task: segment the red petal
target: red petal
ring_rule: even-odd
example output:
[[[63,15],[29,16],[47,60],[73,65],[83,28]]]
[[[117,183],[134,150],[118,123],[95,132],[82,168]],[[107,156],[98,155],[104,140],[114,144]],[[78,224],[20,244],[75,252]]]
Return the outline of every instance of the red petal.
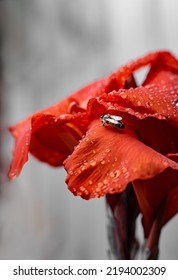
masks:
[[[109,126],[101,126],[100,122],[97,120],[92,122],[91,127],[87,133],[86,137],[84,137],[71,156],[64,161],[64,165],[68,173],[66,181],[70,189],[75,195],[79,195],[86,199],[89,199],[93,197],[99,197],[109,193],[122,192],[127,186],[129,182],[132,182],[137,179],[145,179],[154,177],[157,174],[163,172],[166,168],[170,167],[173,169],[178,169],[178,164],[153,150],[139,141],[132,130],[128,126],[122,130],[118,130]]]
[[[115,111],[110,103],[107,107],[107,104],[103,105],[96,99],[92,98],[88,104],[87,112],[91,120],[98,117],[98,118],[103,114],[109,113],[115,115],[119,115],[123,118],[123,122],[125,126],[129,126],[133,128],[138,137],[143,143],[152,148],[160,153],[165,155],[170,154],[175,154],[178,150],[178,131],[177,126],[171,124],[166,120],[160,120],[154,117],[148,117],[144,119],[139,119],[134,116],[127,113],[123,113],[120,106],[121,111],[119,110]],[[107,109],[110,107],[110,110]]]
[[[157,53],[153,53],[148,55],[122,67],[114,74],[117,76],[118,85],[123,80],[125,84],[125,79],[134,73],[134,71],[139,69],[139,68],[150,64],[151,66],[149,73],[145,81],[142,86],[135,88],[131,88],[127,90],[116,90],[100,97],[101,103],[106,106],[108,110],[118,110],[126,112],[135,116],[142,119],[149,116],[153,116],[159,119],[167,119],[171,122],[178,124],[178,60],[172,56],[168,53],[164,52],[159,52]]]
[[[115,80],[117,84],[118,88],[124,88],[129,77],[133,75],[133,73],[141,68],[146,66],[150,66],[153,71],[154,74],[155,70],[157,72],[164,68],[169,69],[173,71],[178,71],[178,60],[168,52],[166,51],[159,51],[157,52],[153,52],[146,55],[134,61],[132,61],[121,67],[111,75],[110,79]],[[115,87],[113,90],[117,90]]]
[[[135,88],[131,88],[127,90],[121,90],[118,92],[113,92],[107,95],[103,95],[100,99],[100,103],[104,105],[109,110],[122,111],[135,116],[140,119],[142,119],[151,116],[155,117],[159,119],[166,119],[170,122],[178,126],[178,74],[177,77],[177,86],[162,86],[148,85],[144,87],[143,86]]]
[[[166,200],[165,213],[164,220],[164,224],[168,222],[172,217],[178,213],[178,185],[174,186],[171,191],[170,190]]]
[[[12,179],[20,174],[22,168],[28,158],[28,153],[29,151],[40,160],[48,163],[53,166],[57,166],[61,165],[63,161],[73,150],[75,145],[77,145],[83,134],[86,130],[87,126],[87,119],[85,118],[85,114],[71,115],[64,114],[57,117],[50,115],[41,114],[39,113],[27,119],[23,122],[11,128],[11,132],[12,132],[16,139],[15,147],[13,156],[13,160],[10,169],[9,174],[9,178]]]
[[[176,59],[167,52],[156,52],[147,55],[127,64],[108,76],[94,82],[75,92],[68,98],[51,107],[40,111],[39,114],[49,114],[53,117],[58,116],[61,114],[72,113],[74,114],[84,112],[87,106],[88,100],[91,98],[101,96],[105,93],[108,93],[114,90],[118,90],[121,88],[127,88],[131,86],[136,86],[133,77],[133,72],[144,66],[151,65],[152,67],[149,75],[145,83],[147,83],[154,80],[154,84],[156,80],[155,72],[158,72],[157,69],[166,65],[167,69],[172,69],[176,72],[178,68]],[[14,152],[14,157],[9,175],[11,178],[19,174],[23,164],[27,161],[29,148],[29,144],[31,147],[32,153],[37,156],[38,155],[41,160],[46,160],[51,164],[55,165],[63,160],[63,155],[60,157],[56,142],[51,139],[50,149],[44,151],[42,143],[33,138],[30,144],[31,135],[31,121],[32,115],[28,119],[10,128],[10,130],[16,138],[16,142]],[[42,142],[45,142],[50,133],[57,135],[55,124],[51,126],[45,127],[44,129],[40,128],[40,132],[37,138],[43,140]],[[175,111],[170,106],[170,115],[171,117],[175,115]],[[167,115],[168,107],[162,106],[161,110],[165,110]],[[127,107],[127,102],[125,105],[124,101],[122,106],[126,109],[131,113]],[[172,100],[177,104],[174,97],[175,93],[174,91]],[[124,100],[123,93],[119,100]],[[134,113],[134,114],[139,116],[139,111]],[[51,149],[53,150],[53,154],[51,156]],[[52,147],[52,142],[54,145],[54,150]],[[163,118],[162,115],[159,115],[160,118]],[[57,155],[55,153],[57,147]],[[41,137],[38,137],[40,133]],[[39,153],[36,151],[39,150]]]
[[[178,171],[168,168],[160,174],[158,174],[154,177],[146,180],[134,181],[134,187],[140,207],[141,211],[143,214],[143,220],[145,232],[145,235],[148,236],[152,224],[160,205],[163,205],[162,211],[164,218],[164,224],[174,215],[178,212],[178,198],[177,194],[178,178]]]
[[[177,127],[174,126],[167,122],[168,121],[162,120],[162,121],[155,118],[146,118],[146,119],[138,121],[137,130],[137,134],[139,138],[142,142],[160,153],[165,155],[170,154],[175,154],[178,150],[178,131]]]
[[[174,71],[178,71],[178,62],[169,52],[163,51],[159,51],[157,52],[153,52],[138,59],[130,62],[123,66],[118,69],[109,75],[103,78],[97,80],[91,83],[70,95],[70,98],[77,102],[81,107],[85,109],[87,105],[88,99],[101,96],[105,93],[107,93],[124,88],[135,87],[136,85],[133,75],[134,72],[145,66],[150,66],[154,69],[159,67],[162,68],[167,67],[165,69],[170,68]]]
[[[32,119],[32,135],[30,148],[30,152],[34,155],[40,160],[48,163],[54,166],[58,166],[62,164],[63,160],[70,154],[71,154],[74,148],[78,143],[84,133],[86,132],[87,124],[86,120],[83,115],[73,116],[75,115],[61,115],[58,117],[54,117],[50,115],[43,115],[35,115]]]
[[[11,133],[12,133],[15,138],[15,146],[13,154],[13,159],[10,167],[9,174],[8,174],[10,179],[13,179],[20,174],[21,169],[28,159],[28,154],[31,136],[31,129],[30,118],[29,118],[22,122],[18,125],[10,128]]]

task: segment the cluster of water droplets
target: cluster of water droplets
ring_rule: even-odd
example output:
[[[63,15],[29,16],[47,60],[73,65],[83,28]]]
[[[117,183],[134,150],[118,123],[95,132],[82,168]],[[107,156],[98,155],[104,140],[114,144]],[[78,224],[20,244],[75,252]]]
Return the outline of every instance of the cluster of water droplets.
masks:
[[[161,87],[153,84],[139,87],[135,89],[131,88],[126,91],[120,91],[119,96],[124,100],[126,100],[126,104],[132,104],[132,106],[125,108],[125,111],[132,115],[134,115],[139,118],[142,119],[148,116],[153,116],[159,119],[173,118],[177,117],[178,112],[178,86],[175,85],[170,88],[170,85],[167,85],[164,80]],[[139,107],[145,108],[146,112],[144,113],[142,108],[142,112],[139,111]],[[135,111],[137,107],[138,111]],[[111,109],[111,104],[110,107]]]
[[[120,161],[117,156],[113,156],[112,151],[109,144],[104,151],[100,152],[90,149],[93,155],[90,159],[86,159],[80,162],[78,167],[76,171],[70,170],[68,174],[73,175],[77,176],[80,175],[83,171],[87,170],[89,178],[85,178],[83,184],[76,189],[74,188],[73,190],[77,195],[93,197],[99,197],[108,193],[113,193],[117,192],[122,191],[123,185],[127,186],[130,175],[128,168],[128,161],[126,160]]]

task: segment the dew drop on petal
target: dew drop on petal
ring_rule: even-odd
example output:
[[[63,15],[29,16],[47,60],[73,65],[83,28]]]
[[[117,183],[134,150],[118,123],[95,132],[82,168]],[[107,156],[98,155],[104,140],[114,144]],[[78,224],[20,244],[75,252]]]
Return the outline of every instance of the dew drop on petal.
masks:
[[[99,188],[98,186],[95,190],[96,192],[100,192],[101,190],[100,186]]]
[[[99,188],[103,186],[103,183],[101,182],[99,182],[98,185]]]
[[[83,165],[82,164],[80,168],[83,172],[85,170],[85,166]]]
[[[103,192],[104,191],[109,188],[108,187],[107,184],[106,186],[105,184],[102,188]]]
[[[105,164],[105,160],[102,160],[101,163],[102,165]]]
[[[114,172],[110,172],[109,175],[111,178],[114,178]]]
[[[151,103],[150,102],[146,102],[146,106],[147,108],[151,107]]]
[[[11,180],[14,180],[17,176],[15,172],[13,172],[9,175],[11,176]]]
[[[81,186],[80,189],[82,192],[85,191],[85,187]]]
[[[105,178],[103,182],[106,186],[108,184],[108,180],[106,179]]]
[[[96,161],[95,160],[91,160],[90,163],[91,166],[95,166],[96,165]]]
[[[111,151],[108,147],[105,151],[107,152],[105,153],[109,153]]]
[[[119,177],[120,173],[119,169],[118,171],[117,169],[115,172],[115,177]]]
[[[125,173],[127,172],[127,169],[124,165],[122,168],[122,172]]]
[[[149,94],[149,99],[152,100],[155,98],[151,95],[153,94]]]
[[[128,98],[127,97],[127,96],[126,92],[123,92],[119,95],[124,99]]]
[[[91,181],[90,179],[88,183],[90,184],[88,185],[90,185],[94,184],[93,183],[92,179]]]

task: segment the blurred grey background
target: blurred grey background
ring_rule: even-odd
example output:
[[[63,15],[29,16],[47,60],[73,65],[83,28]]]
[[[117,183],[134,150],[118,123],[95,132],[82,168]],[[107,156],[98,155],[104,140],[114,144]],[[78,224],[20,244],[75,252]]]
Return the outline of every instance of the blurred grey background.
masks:
[[[77,0],[73,1],[65,0],[1,0],[0,5],[0,42],[3,71],[1,77],[1,160],[0,223],[0,259],[107,259],[106,213],[105,209],[104,198],[85,201],[72,195],[67,189],[65,182],[66,172],[61,168],[53,168],[41,163],[30,157],[20,177],[9,183],[6,176],[11,157],[13,141],[6,130],[8,126],[19,121],[35,111],[56,103],[67,95],[93,80],[109,73],[130,60],[157,49],[168,49],[178,56],[178,36],[177,32],[178,22],[178,2],[174,0]],[[161,236],[160,259],[178,259],[178,218],[174,217],[164,228]],[[141,228],[137,234],[142,235]]]

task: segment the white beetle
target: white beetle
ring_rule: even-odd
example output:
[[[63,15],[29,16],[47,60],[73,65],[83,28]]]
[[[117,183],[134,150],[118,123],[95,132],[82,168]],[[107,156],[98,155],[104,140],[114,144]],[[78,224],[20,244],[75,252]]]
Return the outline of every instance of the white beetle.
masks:
[[[114,127],[119,128],[123,128],[121,129],[125,128],[125,127],[121,120],[122,120],[122,117],[116,115],[104,114],[100,116],[101,122],[102,120],[102,125],[108,124]]]

